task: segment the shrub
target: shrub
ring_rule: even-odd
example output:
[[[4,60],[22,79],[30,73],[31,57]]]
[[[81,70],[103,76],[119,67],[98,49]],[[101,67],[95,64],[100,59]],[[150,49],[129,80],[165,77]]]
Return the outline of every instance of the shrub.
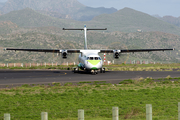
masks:
[[[29,87],[29,85],[28,84],[24,84],[24,85],[21,86],[23,87]]]
[[[100,87],[100,85],[98,84],[94,87]]]
[[[165,84],[168,84],[173,83],[169,80],[166,80],[161,83]]]
[[[169,75],[165,78],[168,79],[172,79],[170,75]]]
[[[126,80],[124,80],[119,83],[120,84],[130,84],[134,83],[134,81],[130,79]]]
[[[70,83],[65,83],[64,86],[72,86],[74,84]]]
[[[52,85],[59,86],[62,84],[58,83],[54,83],[56,82],[52,83]]]

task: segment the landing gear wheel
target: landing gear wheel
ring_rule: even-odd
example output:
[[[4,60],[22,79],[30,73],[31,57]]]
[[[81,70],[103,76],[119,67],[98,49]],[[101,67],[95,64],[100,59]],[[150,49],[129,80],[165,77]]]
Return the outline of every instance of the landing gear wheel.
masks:
[[[74,73],[78,73],[79,71],[79,67],[75,68],[74,69]]]
[[[101,74],[103,70],[103,69],[101,67],[100,72]]]
[[[91,70],[92,75],[94,75],[98,74],[98,71],[96,70]]]
[[[102,71],[103,71],[104,74],[105,72],[105,68],[104,67]]]
[[[92,75],[96,75],[95,71],[94,73],[93,71]]]
[[[98,74],[98,72],[99,71],[95,70],[95,74]]]
[[[96,75],[96,71],[95,70],[91,70],[92,75]]]

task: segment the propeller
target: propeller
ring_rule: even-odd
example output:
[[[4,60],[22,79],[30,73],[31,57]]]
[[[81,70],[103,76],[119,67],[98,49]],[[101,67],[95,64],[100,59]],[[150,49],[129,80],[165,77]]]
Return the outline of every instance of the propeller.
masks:
[[[72,53],[68,53],[67,58],[66,59],[62,58],[61,54],[63,53],[53,53],[53,62],[58,62],[60,64],[70,62],[71,63],[76,62],[76,65],[78,60],[78,55],[73,53],[72,55]],[[63,50],[72,49],[76,49],[74,45],[74,42],[64,41],[59,42],[58,44],[56,44],[55,48],[52,49],[59,49]]]
[[[125,53],[127,54],[120,53],[119,59],[115,59],[111,53],[109,58],[108,56],[108,60],[113,61],[114,59],[114,63],[117,64],[126,63],[129,59],[129,54]],[[120,42],[114,42],[110,44],[107,48],[108,49],[119,50],[123,49],[127,49],[128,51],[128,49],[126,45]]]

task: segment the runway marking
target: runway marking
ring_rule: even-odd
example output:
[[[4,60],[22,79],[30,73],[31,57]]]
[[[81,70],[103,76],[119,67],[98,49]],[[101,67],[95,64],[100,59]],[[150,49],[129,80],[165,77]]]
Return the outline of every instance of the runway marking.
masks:
[[[61,74],[62,73],[55,75],[57,74],[51,75],[41,75],[37,77],[39,77],[48,76],[46,77],[53,76],[57,76],[66,75],[68,74],[64,72]],[[28,76],[28,78],[36,77],[38,76]]]

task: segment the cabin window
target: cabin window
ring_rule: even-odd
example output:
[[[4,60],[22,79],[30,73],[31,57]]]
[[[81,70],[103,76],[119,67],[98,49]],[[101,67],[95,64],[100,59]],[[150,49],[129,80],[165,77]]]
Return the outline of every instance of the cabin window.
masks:
[[[99,59],[100,60],[101,60],[100,56]]]
[[[89,60],[89,57],[87,57],[87,60]]]

